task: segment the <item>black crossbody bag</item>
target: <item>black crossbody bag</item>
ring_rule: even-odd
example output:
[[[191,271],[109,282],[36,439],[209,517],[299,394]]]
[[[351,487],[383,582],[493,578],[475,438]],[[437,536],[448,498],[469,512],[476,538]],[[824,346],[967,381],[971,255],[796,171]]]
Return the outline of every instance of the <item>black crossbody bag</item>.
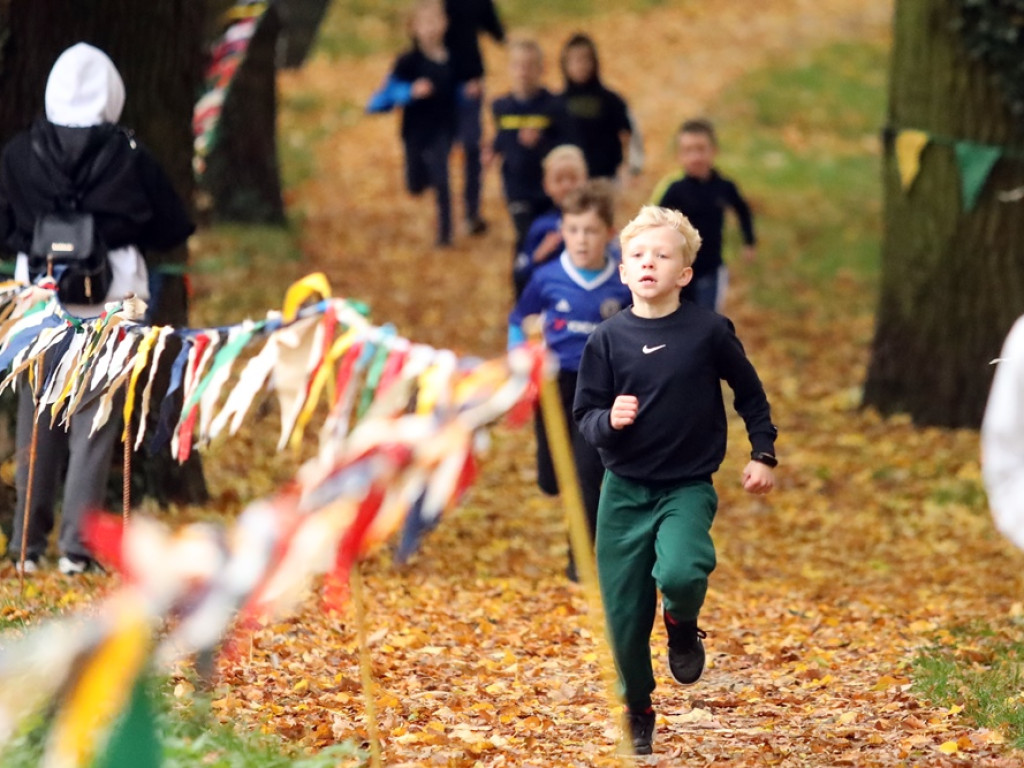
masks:
[[[40,215],[35,222],[29,257],[29,271],[32,281],[44,274],[53,277],[57,285],[58,296],[64,304],[96,304],[104,301],[112,281],[112,272],[107,248],[100,234],[92,213],[80,209],[83,194],[51,158],[39,140],[32,139],[33,151],[57,192],[55,196],[56,210],[52,213]],[[117,151],[117,143],[112,135],[98,149],[85,179],[90,180],[107,165]]]

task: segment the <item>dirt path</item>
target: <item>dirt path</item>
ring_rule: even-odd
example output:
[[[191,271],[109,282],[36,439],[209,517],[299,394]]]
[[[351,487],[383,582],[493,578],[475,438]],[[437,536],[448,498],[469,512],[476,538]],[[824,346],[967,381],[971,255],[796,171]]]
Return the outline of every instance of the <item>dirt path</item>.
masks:
[[[921,644],[954,642],[947,628],[977,618],[1004,619],[1024,592],[1020,557],[995,534],[987,518],[938,501],[934,490],[977,479],[977,435],[912,429],[856,410],[848,388],[862,379],[872,319],[861,316],[830,324],[756,311],[743,303],[741,282],[735,320],[764,377],[784,435],[785,464],[778,492],[768,501],[743,496],[733,481],[743,461],[743,439],[736,437],[718,481],[722,510],[716,532],[720,560],[705,613],[711,666],[703,682],[688,691],[667,682],[662,629],[655,632],[659,729],[652,765],[1018,765],[992,733],[970,731],[954,713],[925,708],[909,692],[908,663]],[[565,542],[559,509],[532,486],[532,437],[500,428],[470,502],[442,522],[413,563],[400,571],[384,556],[368,564],[367,579],[382,731],[388,765],[611,765],[616,729],[605,699],[581,593],[562,578]],[[339,110],[325,118],[317,176],[296,190],[291,205],[305,216],[304,245],[310,265],[327,271],[339,293],[370,300],[376,322],[390,321],[412,339],[491,356],[503,350],[511,236],[493,171],[486,179],[485,206],[492,230],[479,241],[461,236],[451,252],[431,252],[433,205],[404,195],[396,123],[390,118],[364,118],[357,109],[386,69],[388,56],[338,66],[319,61],[285,79],[284,92],[312,91]],[[892,10],[886,0],[731,0],[727,3],[676,2],[642,15],[620,12],[579,25],[593,33],[605,60],[607,82],[627,93],[647,136],[649,171],[623,195],[622,214],[634,210],[669,164],[668,137],[681,117],[705,111],[726,86],[778,56],[843,37],[884,39]],[[239,693],[221,707],[229,716],[252,716],[269,702],[275,730],[317,745],[365,733],[351,616],[333,625],[311,600],[302,617],[259,633],[251,660],[227,670]],[[545,50],[553,53],[575,24],[538,31]],[[504,90],[501,51],[488,48],[493,92]]]

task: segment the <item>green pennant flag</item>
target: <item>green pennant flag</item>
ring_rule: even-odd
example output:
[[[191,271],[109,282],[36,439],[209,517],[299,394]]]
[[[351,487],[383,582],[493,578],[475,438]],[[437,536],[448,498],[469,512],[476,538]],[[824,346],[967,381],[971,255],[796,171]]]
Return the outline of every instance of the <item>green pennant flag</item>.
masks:
[[[157,730],[156,721],[145,678],[141,676],[135,686],[127,709],[120,721],[116,723],[104,750],[93,763],[94,768],[160,768],[163,761],[162,746]]]
[[[970,212],[974,207],[995,162],[1000,158],[1002,151],[1000,147],[964,141],[958,141],[955,145],[956,156],[961,177],[962,204],[965,211]]]

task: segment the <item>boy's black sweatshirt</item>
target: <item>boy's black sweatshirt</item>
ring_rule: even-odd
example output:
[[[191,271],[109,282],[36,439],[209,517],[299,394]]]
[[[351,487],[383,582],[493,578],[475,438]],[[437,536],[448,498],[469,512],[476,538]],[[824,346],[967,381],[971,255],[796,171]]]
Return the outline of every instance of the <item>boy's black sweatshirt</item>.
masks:
[[[722,242],[725,208],[732,208],[738,217],[744,243],[752,246],[755,242],[753,220],[749,206],[732,181],[713,170],[707,180],[687,175],[667,187],[658,205],[680,211],[686,216],[701,235],[702,243],[693,266],[695,277],[715,273],[722,263]]]
[[[567,113],[569,130],[585,155],[590,178],[602,177],[614,178],[623,159],[623,149],[620,134],[631,130],[627,106],[620,96],[607,88],[596,78],[584,84],[575,84],[567,80],[565,91],[561,95]]]
[[[486,32],[497,42],[504,41],[504,29],[492,0],[446,0],[445,9],[448,19],[448,25],[445,37],[445,45],[451,57],[453,72],[457,83],[461,83],[484,76],[484,69],[478,39],[479,32]]]
[[[727,424],[720,380],[725,379],[735,394],[734,406],[744,420],[753,450],[773,453],[777,430],[771,421],[770,408],[760,380],[727,318],[685,301],[676,312],[658,319],[640,318],[629,307],[598,326],[587,342],[581,359],[573,416],[585,438],[598,449],[605,467],[619,476],[638,482],[659,486],[711,478],[726,454]],[[640,405],[635,423],[619,431],[611,428],[610,409],[617,395],[635,395]]]
[[[401,136],[406,143],[421,146],[428,143],[438,135],[454,136],[456,125],[456,84],[452,72],[450,55],[447,61],[434,61],[416,47],[397,58],[392,74],[396,79],[411,83],[421,78],[427,78],[433,86],[433,92],[427,97],[412,99],[403,109],[401,125]]]
[[[502,156],[501,170],[506,199],[511,200],[523,200],[542,201],[546,199],[543,187],[543,159],[554,146],[572,141],[568,128],[563,102],[544,88],[540,89],[524,101],[510,93],[492,102],[492,111],[497,132],[493,141],[494,152]],[[536,128],[541,134],[539,141],[531,147],[520,143],[519,133],[522,128]]]

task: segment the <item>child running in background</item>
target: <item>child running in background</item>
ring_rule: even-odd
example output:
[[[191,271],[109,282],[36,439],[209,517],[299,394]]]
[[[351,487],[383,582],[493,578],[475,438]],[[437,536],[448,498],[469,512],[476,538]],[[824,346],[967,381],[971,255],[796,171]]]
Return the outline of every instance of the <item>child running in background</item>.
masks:
[[[727,429],[721,379],[733,389],[735,408],[744,420],[752,448],[751,459],[742,472],[742,487],[750,493],[766,493],[772,489],[776,431],[762,384],[727,318],[688,302],[680,302],[679,292],[693,277],[692,266],[702,238],[679,212],[647,205],[621,232],[622,253],[621,278],[632,294],[632,306],[599,326],[588,340],[582,354],[573,413],[581,433],[598,451],[605,467],[597,523],[597,565],[609,632],[627,711],[632,747],[636,754],[651,754],[655,718],[651,695],[656,687],[649,644],[660,589],[668,638],[668,662],[673,679],[684,685],[696,683],[704,671],[705,653],[698,621],[716,559],[710,531],[719,503],[711,480],[725,456]]]
[[[575,34],[567,41],[561,54],[561,66],[566,86],[561,96],[568,118],[570,132],[582,148],[591,178],[616,178],[630,143],[633,128],[626,102],[616,93],[602,84],[596,46],[591,38],[584,34]]]
[[[449,157],[456,128],[456,84],[444,43],[447,20],[441,0],[417,0],[412,11],[409,25],[414,47],[398,57],[384,86],[372,95],[367,112],[384,112],[396,107],[402,107],[401,135],[405,150],[405,170],[406,184],[410,193],[417,195],[432,187],[435,191],[437,210],[437,246],[449,247],[452,237],[452,222],[449,179]]]
[[[732,209],[738,218],[744,244],[743,253],[748,262],[755,257],[755,236],[751,209],[733,181],[721,175],[714,166],[718,150],[717,137],[712,123],[702,118],[683,122],[677,133],[677,152],[682,172],[661,182],[652,194],[651,203],[681,212],[699,232],[702,239],[700,256],[693,265],[693,280],[683,290],[682,298],[692,300],[700,306],[720,312],[724,305],[724,298],[728,283],[728,272],[723,260],[722,249],[725,210]]]
[[[445,0],[445,8],[449,23],[445,38],[458,88],[456,141],[461,145],[464,162],[464,212],[467,230],[470,235],[482,235],[488,227],[480,214],[481,172],[481,140],[482,136],[481,115],[484,92],[484,64],[479,45],[479,34],[485,33],[501,44],[505,38],[504,27],[492,0]]]
[[[492,109],[496,132],[487,160],[493,155],[501,156],[501,171],[506,202],[515,231],[514,260],[522,248],[530,223],[552,205],[543,189],[542,160],[554,147],[569,140],[564,110],[561,101],[542,86],[543,58],[539,44],[534,40],[521,38],[509,42],[509,63],[511,92],[493,102]]]
[[[565,144],[554,148],[543,160],[543,191],[553,203],[553,207],[533,220],[525,237],[522,250],[517,256],[513,275],[517,295],[521,294],[535,268],[541,264],[559,255],[563,248],[561,229],[561,208],[569,194],[577,190],[586,183],[588,176],[586,162],[581,149],[575,145]]]
[[[615,314],[630,302],[630,293],[618,278],[619,262],[612,248],[614,199],[612,186],[607,181],[593,180],[568,195],[563,202],[561,229],[565,247],[559,258],[542,265],[536,269],[509,317],[509,345],[514,346],[525,340],[522,325],[526,317],[540,314],[543,318],[543,336],[548,347],[557,357],[559,365],[558,387],[569,426],[570,438],[590,535],[593,542],[603,469],[598,453],[582,436],[571,419],[572,408],[581,353],[588,337],[603,320]],[[555,495],[559,492],[542,420],[538,412],[536,419],[538,485],[546,494]],[[567,574],[573,581],[578,580],[571,546]]]

